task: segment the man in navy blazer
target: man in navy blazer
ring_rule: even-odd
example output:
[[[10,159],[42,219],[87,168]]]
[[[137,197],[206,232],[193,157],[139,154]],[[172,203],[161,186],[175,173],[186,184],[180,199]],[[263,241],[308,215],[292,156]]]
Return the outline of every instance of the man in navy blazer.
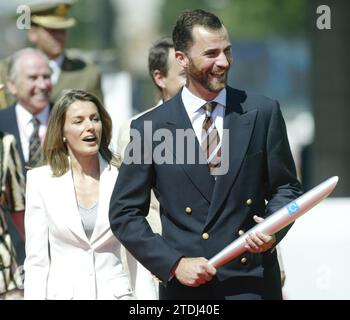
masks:
[[[51,90],[51,72],[47,58],[39,49],[25,48],[14,53],[10,58],[8,87],[12,94],[17,97],[17,102],[13,105],[7,108],[0,110],[0,131],[11,133],[15,136],[24,174],[29,156],[29,149],[30,137],[33,132],[33,125],[31,121],[34,116],[39,120],[39,137],[43,140],[45,133],[50,110],[50,104],[49,102]],[[19,234],[9,220],[9,230],[16,249],[18,265],[22,265],[25,257],[25,252],[24,239],[21,238]],[[21,225],[24,225],[24,216],[22,213],[22,217],[18,217]]]
[[[186,70],[187,84],[176,96],[158,108],[133,121],[131,134],[132,140],[127,148],[110,203],[110,218],[111,228],[115,235],[139,261],[164,283],[160,287],[160,299],[281,299],[281,289],[280,274],[275,247],[285,235],[289,227],[273,235],[258,233],[248,235],[246,246],[247,252],[217,270],[208,264],[208,260],[227,245],[277,210],[302,194],[301,187],[296,177],[295,165],[291,154],[284,121],[277,101],[227,86],[227,76],[232,60],[231,44],[226,28],[216,16],[202,10],[191,10],[180,15],[173,31],[176,59]],[[145,218],[148,212],[151,188],[159,199],[163,236],[153,233]],[[212,156],[206,157],[202,147],[207,138],[212,136],[212,131],[215,136],[208,148],[219,161],[216,168],[212,166]],[[214,101],[213,109],[204,110],[203,104]],[[210,117],[210,127],[203,125]]]

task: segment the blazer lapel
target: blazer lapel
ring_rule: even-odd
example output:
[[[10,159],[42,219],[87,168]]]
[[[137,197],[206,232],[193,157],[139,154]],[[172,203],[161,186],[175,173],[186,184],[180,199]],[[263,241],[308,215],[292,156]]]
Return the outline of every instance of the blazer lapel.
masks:
[[[184,158],[177,156],[176,143],[174,143],[171,147],[173,151],[175,159],[175,163],[182,168],[190,180],[208,202],[210,203],[211,200],[215,182],[214,178],[210,175],[210,171],[205,158],[195,134],[191,123],[184,106],[181,97],[181,91],[172,99],[172,104],[166,105],[164,107],[169,109],[169,117],[164,126],[171,131],[173,140],[176,138],[176,130],[185,130],[192,129],[195,139],[195,149],[197,160],[202,164],[187,164],[187,145],[182,144],[185,150],[180,150]]]
[[[257,110],[255,109],[248,112],[244,112],[242,105],[245,99],[245,95],[239,94],[241,92],[228,90],[227,93],[228,93],[226,110],[224,121],[224,129],[228,129],[228,136],[223,140],[223,144],[229,143],[229,160],[228,158],[229,167],[226,174],[217,176],[217,178],[209,211],[206,223],[206,226],[220,210],[236,178],[248,148],[250,140],[254,127],[257,114]]]
[[[115,183],[118,173],[117,169],[112,169],[110,165],[99,155],[100,165],[99,195],[98,212],[96,223],[91,237],[90,242],[92,245],[96,245],[96,242],[102,238],[110,230],[109,215],[108,217],[110,199]]]
[[[62,208],[61,214],[62,214],[63,221],[70,230],[83,241],[88,242],[88,240],[82,224],[81,217],[79,212],[76,198],[74,186],[71,169],[62,176],[57,179],[56,177],[58,185],[56,190],[61,190],[58,192],[62,193],[62,197],[64,200],[60,205]]]
[[[70,170],[62,176],[58,178],[54,178],[57,184],[54,190],[60,190],[64,200],[60,205],[62,209],[59,214],[62,214],[62,221],[72,232],[82,240],[92,245],[97,246],[96,242],[100,240],[110,229],[108,213],[110,197],[117,177],[118,171],[116,170],[111,170],[108,163],[99,155],[100,165],[99,197],[98,210],[96,223],[90,240],[87,238],[81,219],[76,198],[74,185],[71,170]]]
[[[73,82],[77,80],[74,76],[72,79],[72,72],[76,71],[74,67],[74,65],[73,61],[66,56],[64,56],[64,59],[62,63],[61,69],[57,83],[53,86],[51,96],[52,99],[56,98],[60,95],[62,90],[67,89],[67,88],[76,86],[77,85]]]

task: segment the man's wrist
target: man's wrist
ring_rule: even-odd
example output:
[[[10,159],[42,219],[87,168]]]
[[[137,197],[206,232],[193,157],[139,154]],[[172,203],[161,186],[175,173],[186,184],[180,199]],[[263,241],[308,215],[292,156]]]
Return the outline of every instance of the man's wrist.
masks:
[[[174,276],[175,278],[175,272],[181,259],[183,258],[181,257],[180,259],[176,261],[176,262],[172,268],[169,275],[168,280],[168,282],[172,280],[173,278]]]

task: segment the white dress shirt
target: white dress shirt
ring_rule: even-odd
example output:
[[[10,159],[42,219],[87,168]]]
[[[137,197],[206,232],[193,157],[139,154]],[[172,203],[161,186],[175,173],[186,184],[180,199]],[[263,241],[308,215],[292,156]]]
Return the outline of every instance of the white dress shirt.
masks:
[[[18,102],[15,107],[17,122],[19,130],[20,137],[20,141],[22,149],[25,162],[27,162],[29,157],[29,141],[34,129],[33,123],[31,122],[33,115],[20,104]],[[43,142],[45,135],[47,127],[50,109],[50,107],[48,106],[43,109],[45,110],[34,116],[39,120],[40,124],[39,129],[39,136],[42,142]]]
[[[184,86],[181,94],[184,105],[191,122],[197,138],[201,145],[202,128],[203,122],[205,118],[205,111],[202,107],[205,103],[210,102],[202,99],[196,96],[190,92],[186,86]],[[219,92],[219,93],[212,101],[217,102],[217,106],[212,113],[212,118],[221,140],[223,135],[223,120],[225,112],[226,102],[226,90],[225,88]]]

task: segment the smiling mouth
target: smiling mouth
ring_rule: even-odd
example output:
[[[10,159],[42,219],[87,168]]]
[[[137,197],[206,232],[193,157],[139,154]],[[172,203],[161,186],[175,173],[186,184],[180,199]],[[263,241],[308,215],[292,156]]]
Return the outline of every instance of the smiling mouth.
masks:
[[[36,93],[35,96],[36,98],[41,99],[48,99],[49,95],[47,92],[39,92],[41,93]]]
[[[225,73],[219,73],[221,74],[215,73],[211,73],[212,76],[217,78],[221,78],[225,76]]]
[[[89,136],[82,139],[82,140],[86,142],[96,142],[97,141],[97,137],[95,136]]]

